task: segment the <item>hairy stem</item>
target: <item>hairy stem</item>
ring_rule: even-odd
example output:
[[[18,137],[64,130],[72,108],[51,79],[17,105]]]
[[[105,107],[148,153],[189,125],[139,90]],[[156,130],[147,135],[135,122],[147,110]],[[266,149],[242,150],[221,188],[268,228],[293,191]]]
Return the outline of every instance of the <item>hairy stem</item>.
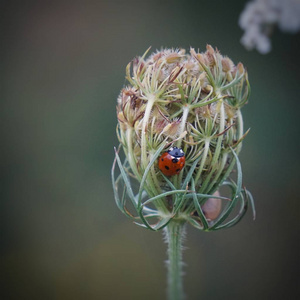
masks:
[[[182,245],[183,239],[185,235],[185,223],[182,221],[172,220],[165,229],[165,233],[166,241],[168,244],[168,259],[167,263],[168,271],[168,300],[180,300],[184,299],[183,287],[182,278]]]

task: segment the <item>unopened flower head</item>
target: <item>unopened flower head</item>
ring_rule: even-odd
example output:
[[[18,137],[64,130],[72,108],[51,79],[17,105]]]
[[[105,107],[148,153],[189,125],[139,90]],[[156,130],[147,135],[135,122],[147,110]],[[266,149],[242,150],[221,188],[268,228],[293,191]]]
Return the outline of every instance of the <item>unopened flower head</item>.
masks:
[[[126,158],[122,162],[119,153],[120,147],[116,152],[116,157],[112,171],[114,191],[117,204],[123,213],[134,219],[136,223],[153,230],[159,230],[165,226],[173,219],[181,219],[200,229],[208,231],[232,226],[239,221],[245,212],[249,201],[253,204],[252,198],[249,192],[242,188],[242,174],[238,156],[244,139],[248,132],[244,132],[241,109],[248,101],[250,90],[246,68],[239,62],[236,66],[229,57],[224,56],[216,49],[208,45],[204,53],[191,48],[188,54],[184,49],[164,49],[147,56],[149,48],[143,56],[135,58],[126,68],[127,85],[121,90],[117,105],[117,116],[118,120],[117,135]],[[185,165],[179,173],[173,176],[165,176],[158,166],[158,159],[171,147],[177,147],[185,153]],[[231,191],[231,197],[221,197],[218,191],[222,186],[227,186]],[[240,208],[235,216],[229,221],[225,221],[238,204]],[[235,166],[237,177],[236,182],[228,179]],[[115,168],[117,164],[121,174],[115,178]],[[138,189],[134,189],[134,182],[138,182]]]

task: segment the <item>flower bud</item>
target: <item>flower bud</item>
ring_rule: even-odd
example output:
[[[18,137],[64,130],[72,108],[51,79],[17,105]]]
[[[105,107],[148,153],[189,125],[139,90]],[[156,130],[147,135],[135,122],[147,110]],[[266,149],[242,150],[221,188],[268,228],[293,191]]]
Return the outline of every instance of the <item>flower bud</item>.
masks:
[[[240,219],[247,206],[249,194],[242,186],[241,178],[242,174],[238,156],[245,136],[241,108],[247,103],[249,94],[249,84],[246,70],[240,62],[237,66],[226,56],[222,56],[220,52],[207,44],[205,53],[197,53],[192,47],[188,54],[182,49],[164,49],[153,54],[146,58],[147,51],[142,57],[137,57],[126,68],[127,87],[123,88],[118,98],[117,113],[118,123],[117,134],[126,159],[122,162],[117,150],[113,169],[113,183],[116,201],[121,211],[141,225],[153,230],[158,230],[166,226],[171,219],[185,220],[197,228],[208,231],[231,226]],[[223,185],[231,186],[232,200],[222,197],[216,192]],[[238,203],[241,207],[241,212],[234,220],[224,224],[226,218]],[[236,165],[237,182],[227,180]],[[116,163],[121,171],[120,175],[116,179],[114,174]],[[134,181],[139,185],[137,194],[135,194]],[[230,205],[222,205],[223,200]],[[130,65],[134,66],[130,73]],[[160,161],[160,156],[166,159]],[[156,223],[150,222],[156,219]]]
[[[227,58],[229,57],[224,57],[221,61],[222,65],[222,69],[225,73],[230,72],[233,70],[234,64],[231,59]]]
[[[218,198],[209,198],[204,204],[202,207],[203,212],[208,221],[215,220],[219,215],[221,210],[222,204],[222,200]],[[219,197],[220,195],[221,194],[217,191],[211,196],[215,196]]]

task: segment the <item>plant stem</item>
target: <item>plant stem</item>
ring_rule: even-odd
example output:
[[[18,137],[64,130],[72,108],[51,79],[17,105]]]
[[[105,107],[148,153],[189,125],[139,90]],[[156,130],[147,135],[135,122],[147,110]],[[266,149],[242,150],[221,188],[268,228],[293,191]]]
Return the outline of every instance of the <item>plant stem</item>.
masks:
[[[182,278],[182,249],[183,251],[182,245],[183,239],[185,235],[185,222],[176,220],[172,220],[165,229],[165,233],[166,241],[168,244],[168,252],[167,250],[169,260],[167,261],[168,267],[168,300],[180,300],[184,299],[183,287]]]

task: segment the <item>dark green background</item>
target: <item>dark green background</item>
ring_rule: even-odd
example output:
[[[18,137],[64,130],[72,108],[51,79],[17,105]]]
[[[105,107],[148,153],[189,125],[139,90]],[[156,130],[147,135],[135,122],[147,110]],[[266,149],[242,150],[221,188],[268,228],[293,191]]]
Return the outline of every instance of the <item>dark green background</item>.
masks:
[[[272,53],[265,55],[246,51],[239,42],[242,32],[238,25],[239,15],[246,1],[1,1],[1,126],[2,140],[1,165],[3,172],[1,183],[1,253],[2,299],[164,299],[166,286],[165,269],[166,249],[161,232],[154,233],[136,226],[119,212],[114,202],[110,178],[110,170],[113,158],[113,146],[118,144],[115,134],[116,119],[115,112],[116,99],[124,83],[125,66],[136,55],[140,55],[151,45],[153,50],[162,47],[195,47],[204,51],[207,43],[217,47],[236,62],[242,61],[248,69],[252,92],[249,104],[244,109],[245,126],[252,129],[245,142],[241,157],[245,185],[251,190],[256,200],[257,219],[254,223],[250,213],[233,229],[210,233],[204,233],[188,227],[184,257],[186,263],[184,280],[185,290],[190,299],[293,299],[298,287],[299,209],[299,50],[300,36],[274,32]]]

